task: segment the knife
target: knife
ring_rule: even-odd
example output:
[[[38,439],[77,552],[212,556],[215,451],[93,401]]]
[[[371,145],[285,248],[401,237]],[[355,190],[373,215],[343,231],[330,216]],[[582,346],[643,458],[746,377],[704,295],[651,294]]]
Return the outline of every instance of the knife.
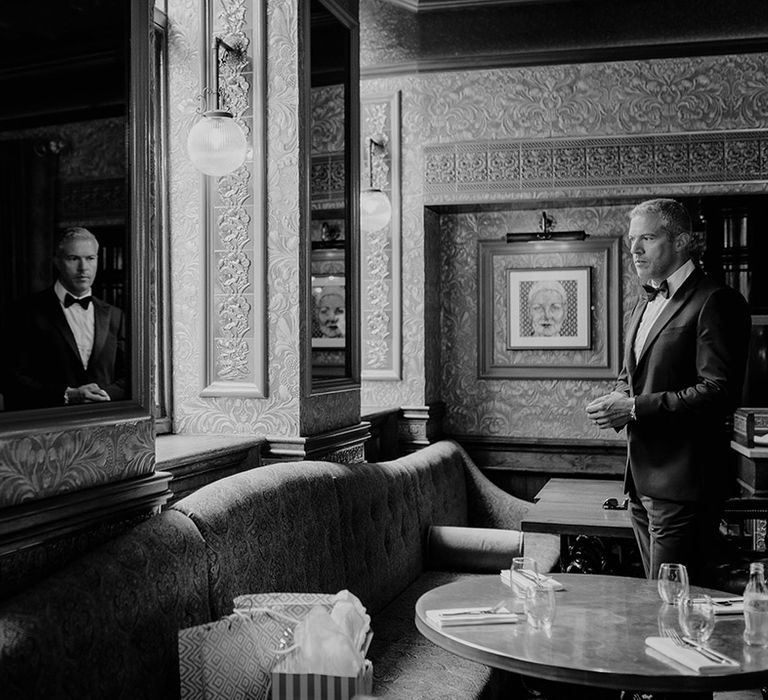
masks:
[[[737,663],[735,660],[695,641],[689,637],[683,637],[683,641],[690,647],[695,649],[709,659],[718,663],[725,663],[732,664]]]

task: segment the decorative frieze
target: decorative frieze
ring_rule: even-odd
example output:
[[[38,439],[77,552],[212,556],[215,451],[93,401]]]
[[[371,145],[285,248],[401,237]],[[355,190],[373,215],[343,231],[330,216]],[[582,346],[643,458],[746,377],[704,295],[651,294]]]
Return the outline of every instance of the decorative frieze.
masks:
[[[526,195],[541,190],[579,189],[718,182],[756,182],[768,179],[768,131],[753,130],[654,136],[625,136],[594,138],[552,138],[436,144],[425,146],[424,192],[429,203],[455,201],[456,196],[492,195],[497,199]]]

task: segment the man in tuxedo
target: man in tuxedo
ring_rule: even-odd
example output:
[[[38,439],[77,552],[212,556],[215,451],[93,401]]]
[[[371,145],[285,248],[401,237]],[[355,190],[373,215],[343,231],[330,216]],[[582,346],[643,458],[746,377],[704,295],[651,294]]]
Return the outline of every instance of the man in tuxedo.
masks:
[[[679,202],[669,199],[655,199],[641,203],[631,211],[628,241],[633,262],[645,291],[632,312],[625,343],[624,364],[613,392],[591,402],[586,408],[589,418],[602,429],[627,427],[628,453],[625,488],[630,500],[631,519],[647,578],[656,578],[661,562],[686,563],[691,579],[698,582],[718,540],[718,528],[723,499],[734,494],[735,480],[730,468],[728,421],[741,396],[750,331],[750,312],[741,293],[713,282],[695,265],[691,254],[697,249],[688,214]]]
[[[54,264],[58,272],[58,278],[53,286],[16,303],[11,314],[12,321],[9,325],[7,377],[4,389],[7,410],[11,410],[113,401],[124,398],[126,390],[124,316],[121,310],[92,296],[91,288],[97,272],[99,243],[91,232],[84,228],[70,228],[62,236],[55,251]]]

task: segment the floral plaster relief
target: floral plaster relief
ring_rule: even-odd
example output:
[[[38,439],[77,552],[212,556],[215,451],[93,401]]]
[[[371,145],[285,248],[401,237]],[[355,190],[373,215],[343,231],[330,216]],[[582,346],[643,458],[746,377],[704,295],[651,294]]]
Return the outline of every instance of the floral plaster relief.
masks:
[[[402,92],[403,220],[403,373],[401,381],[363,382],[363,405],[423,405],[426,400],[425,373],[425,271],[424,208],[433,204],[449,205],[474,201],[496,204],[504,201],[669,194],[669,180],[588,188],[560,186],[556,178],[547,185],[517,191],[491,190],[482,182],[474,199],[468,193],[471,183],[460,193],[440,195],[439,201],[429,199],[425,151],[463,144],[470,165],[474,146],[523,139],[575,139],[674,137],[706,131],[729,132],[768,129],[768,54],[754,54],[434,73],[362,81],[362,96]],[[443,245],[442,296],[442,387],[435,387],[447,405],[446,426],[450,431],[494,435],[588,439],[623,439],[594,429],[583,418],[583,405],[609,388],[599,381],[478,381],[476,377],[476,245],[479,238],[501,238],[515,223],[512,217],[541,214],[534,204],[527,214],[510,209],[496,212],[440,216],[440,239]],[[557,209],[556,217],[563,228],[583,229],[595,236],[626,231],[626,212],[619,208]],[[720,170],[718,178],[677,183],[675,193],[753,191],[765,182],[741,183],[735,174]],[[623,315],[625,319],[636,295],[636,277],[622,254]],[[561,163],[568,173],[581,167],[578,153],[563,148]],[[611,149],[594,152],[606,168],[611,168]],[[541,167],[540,155],[531,150],[527,167]],[[761,144],[757,152],[760,163],[768,163],[768,148]],[[675,157],[661,154],[671,167]],[[532,217],[525,230],[536,230]]]

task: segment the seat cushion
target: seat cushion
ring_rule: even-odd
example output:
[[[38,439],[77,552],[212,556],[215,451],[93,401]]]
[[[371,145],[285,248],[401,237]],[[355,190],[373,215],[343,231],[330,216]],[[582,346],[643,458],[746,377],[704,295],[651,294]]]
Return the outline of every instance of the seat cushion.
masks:
[[[462,658],[435,645],[419,633],[414,622],[415,603],[422,594],[438,586],[472,575],[449,572],[426,572],[372,619],[373,640],[368,655],[373,663],[374,675],[373,695],[394,700],[414,699],[425,700],[471,700],[477,698],[512,697],[507,692],[513,682],[512,675]]]
[[[169,512],[153,517],[86,555],[23,592],[0,603],[0,695],[5,700],[22,700],[70,698],[101,700],[170,699],[179,697],[177,630],[210,621],[204,543],[193,523],[179,513]]]

